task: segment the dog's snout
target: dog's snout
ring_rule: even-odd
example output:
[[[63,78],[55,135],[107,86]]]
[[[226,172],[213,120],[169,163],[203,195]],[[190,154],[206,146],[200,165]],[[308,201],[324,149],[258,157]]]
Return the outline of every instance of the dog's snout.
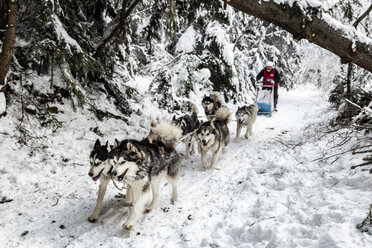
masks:
[[[94,175],[92,174],[94,173],[90,172],[87,174],[91,177]]]
[[[113,171],[112,170],[111,175],[116,176],[117,175],[117,171]]]

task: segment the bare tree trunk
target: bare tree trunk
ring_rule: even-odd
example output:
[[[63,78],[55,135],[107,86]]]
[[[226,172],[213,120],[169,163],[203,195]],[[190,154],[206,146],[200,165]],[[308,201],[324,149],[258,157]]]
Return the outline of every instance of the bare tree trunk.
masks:
[[[2,46],[2,50],[0,54],[0,85],[3,85],[5,80],[6,75],[9,68],[10,62],[12,57],[16,34],[17,14],[17,0],[9,0],[8,24],[5,34],[4,41]]]
[[[9,6],[7,1],[0,1],[0,40],[2,41],[4,37],[5,33],[6,25],[7,25],[7,21]]]
[[[292,7],[288,3],[280,4],[273,1],[251,0],[225,0],[228,4],[236,9],[248,14],[267,21],[276,25],[293,34],[294,39],[299,40],[304,38],[311,42],[316,44],[328,50],[337,55],[341,58],[341,63],[347,63],[352,62],[365,69],[372,72],[372,51],[371,46],[368,41],[358,40],[353,41],[351,37],[357,37],[357,30],[349,29],[348,37],[345,36],[342,30],[332,26],[321,17],[320,9],[313,7],[309,7],[304,10],[295,2]]]

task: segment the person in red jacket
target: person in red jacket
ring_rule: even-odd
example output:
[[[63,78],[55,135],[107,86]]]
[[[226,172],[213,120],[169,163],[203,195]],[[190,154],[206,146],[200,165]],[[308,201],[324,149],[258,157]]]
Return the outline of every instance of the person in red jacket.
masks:
[[[280,80],[280,75],[278,71],[274,66],[272,62],[268,61],[264,69],[260,71],[256,78],[257,81],[261,79],[263,76],[263,83],[264,87],[270,85],[274,85],[274,111],[277,111],[278,95],[278,87]]]

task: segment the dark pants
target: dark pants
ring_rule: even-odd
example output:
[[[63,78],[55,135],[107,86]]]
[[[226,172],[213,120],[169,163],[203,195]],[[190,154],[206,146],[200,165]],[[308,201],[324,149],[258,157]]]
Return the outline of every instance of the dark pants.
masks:
[[[275,86],[274,89],[274,108],[278,107],[277,106],[278,100],[278,86]]]

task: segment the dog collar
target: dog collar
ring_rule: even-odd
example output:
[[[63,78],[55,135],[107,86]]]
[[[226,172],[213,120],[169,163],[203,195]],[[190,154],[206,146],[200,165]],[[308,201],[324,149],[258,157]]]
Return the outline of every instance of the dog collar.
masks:
[[[111,177],[104,173],[100,174],[106,178],[107,179]]]

